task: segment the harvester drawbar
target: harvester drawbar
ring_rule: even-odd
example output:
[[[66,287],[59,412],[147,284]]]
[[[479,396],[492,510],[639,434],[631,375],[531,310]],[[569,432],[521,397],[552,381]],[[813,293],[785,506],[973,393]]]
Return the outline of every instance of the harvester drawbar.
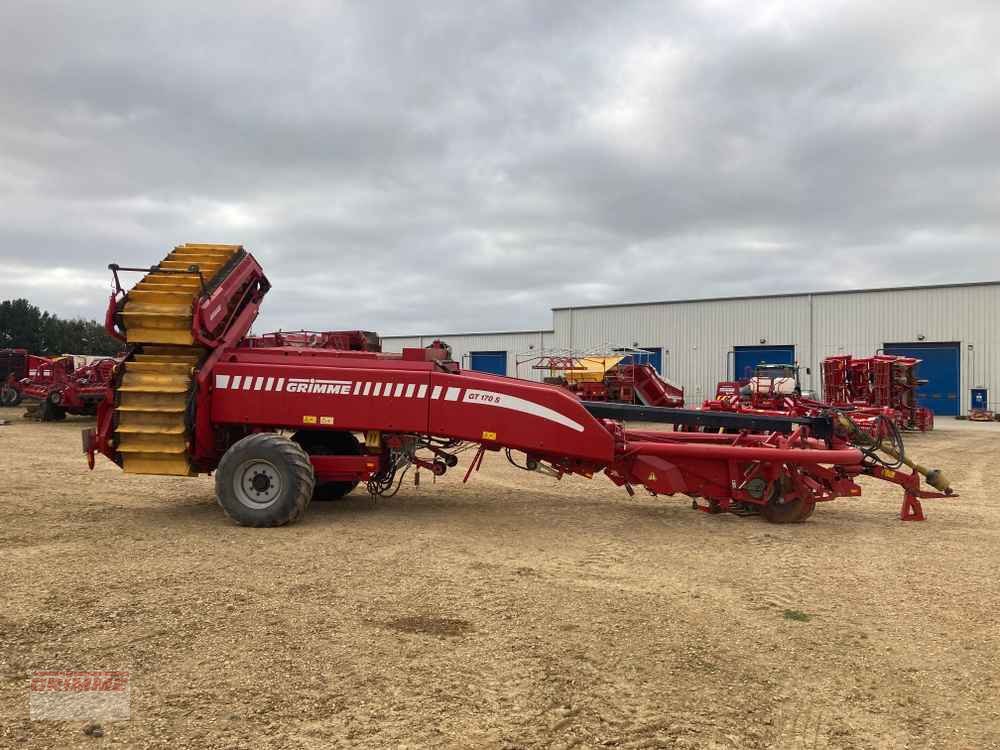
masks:
[[[92,467],[98,451],[130,473],[187,475],[214,472],[218,503],[235,522],[251,526],[276,526],[299,520],[312,500],[341,498],[363,481],[373,496],[395,494],[411,466],[440,475],[458,464],[458,453],[473,449],[465,480],[481,465],[485,453],[503,451],[514,466],[551,475],[577,474],[589,477],[601,471],[631,494],[640,487],[653,494],[684,494],[705,512],[759,513],[771,522],[805,521],[818,502],[862,494],[856,478],[867,475],[900,485],[904,492],[903,519],[923,519],[919,499],[953,495],[940,471],[928,471],[906,458],[901,442],[886,446],[857,435],[849,420],[835,411],[811,417],[772,417],[585,402],[560,387],[461,369],[441,343],[391,354],[368,345],[342,349],[303,344],[293,337],[244,340],[269,284],[259,265],[240,245],[183,245],[151,269],[112,267],[116,283],[106,319],[108,330],[127,344],[127,357],[116,368],[94,429],[84,431],[84,448]],[[624,419],[665,422],[682,428],[696,425],[701,431],[645,431],[625,429]],[[145,277],[127,292],[120,284],[120,273],[141,270]],[[921,488],[922,474],[936,491]]]

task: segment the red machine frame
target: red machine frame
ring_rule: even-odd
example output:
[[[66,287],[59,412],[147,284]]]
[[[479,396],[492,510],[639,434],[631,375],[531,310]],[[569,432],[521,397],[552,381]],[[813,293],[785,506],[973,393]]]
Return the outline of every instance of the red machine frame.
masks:
[[[828,356],[822,363],[823,395],[826,402],[837,407],[850,408],[859,413],[890,413],[900,428],[925,432],[933,429],[934,411],[917,405],[916,388],[927,383],[916,375],[921,359],[894,355],[879,354],[872,357],[856,358],[851,355]]]
[[[29,410],[29,416],[34,416],[44,421],[55,421],[64,419],[67,414],[80,415],[93,415],[97,413],[98,406],[104,399],[117,362],[113,357],[101,358],[81,367],[75,367],[73,357],[68,355],[50,358],[28,355],[28,376],[18,381],[8,382],[7,386],[16,391],[17,397],[12,406],[24,399],[37,404],[37,408]]]

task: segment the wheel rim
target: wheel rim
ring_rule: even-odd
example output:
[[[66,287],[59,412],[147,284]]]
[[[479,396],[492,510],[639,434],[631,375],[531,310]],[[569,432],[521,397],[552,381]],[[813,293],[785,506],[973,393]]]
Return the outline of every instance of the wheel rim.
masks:
[[[254,459],[243,463],[237,469],[233,477],[233,490],[238,501],[246,507],[255,510],[265,509],[277,502],[282,490],[281,474],[273,464],[261,459]]]

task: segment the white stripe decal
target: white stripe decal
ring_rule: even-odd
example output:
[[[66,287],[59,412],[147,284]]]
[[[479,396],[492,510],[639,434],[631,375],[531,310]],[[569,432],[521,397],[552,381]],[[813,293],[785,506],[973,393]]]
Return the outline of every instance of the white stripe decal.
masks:
[[[228,375],[217,374],[215,377],[215,387],[218,389],[227,389],[229,384],[230,376]]]
[[[410,398],[413,396],[416,385],[411,383],[406,386],[405,397]]]
[[[275,387],[276,392],[277,391],[282,391],[284,386],[285,380],[285,378],[279,378]]]
[[[267,377],[267,379],[264,388],[267,392],[273,390],[274,382],[274,377]]]
[[[250,390],[253,384],[253,376],[245,376],[243,383],[243,390]]]
[[[383,384],[379,382],[374,384],[374,389],[372,395],[375,396],[379,396],[381,392],[382,385]]]
[[[432,391],[431,398],[436,400],[440,398],[441,392],[443,387],[439,385],[435,385]]]
[[[366,396],[370,395],[372,384],[371,382],[365,382],[364,387],[363,395]]]
[[[450,401],[456,401],[458,400],[461,389],[460,387],[449,387],[445,395],[445,400]]]
[[[231,386],[232,390],[237,390],[240,388],[242,376],[238,375],[237,376],[233,376]]]
[[[427,384],[421,384],[417,392],[417,398],[423,398],[426,394],[427,388]]]
[[[253,389],[258,391],[262,389],[264,378],[263,376],[257,376]]]
[[[358,395],[362,386],[362,381],[358,381],[354,383],[353,395]]]
[[[403,383],[398,383],[395,388],[394,397],[400,397],[403,391],[404,385]]]
[[[467,403],[473,403],[506,409],[539,417],[548,421],[554,422],[570,428],[581,433],[585,428],[577,422],[554,410],[537,403],[518,397],[489,391],[475,390],[467,390],[463,400]]]

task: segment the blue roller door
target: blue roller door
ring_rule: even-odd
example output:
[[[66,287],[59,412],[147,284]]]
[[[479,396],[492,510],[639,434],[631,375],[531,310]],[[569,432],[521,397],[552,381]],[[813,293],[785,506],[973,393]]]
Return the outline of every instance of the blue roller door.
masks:
[[[930,408],[936,415],[949,416],[958,416],[960,407],[959,393],[960,371],[960,345],[954,342],[944,343],[919,343],[908,343],[886,344],[884,350],[886,354],[913,357],[923,360],[917,370],[919,378],[928,381],[926,385],[919,387],[917,391],[917,401],[919,405]]]
[[[795,350],[794,346],[736,346],[733,351],[734,371],[734,380],[744,380],[751,377],[756,366],[760,364],[795,364]]]
[[[662,347],[640,347],[643,353],[635,353],[625,357],[622,361],[623,364],[629,364],[633,363],[640,364],[651,364],[657,373],[662,373]]]
[[[488,351],[486,352],[470,352],[470,369],[477,371],[506,376],[507,372],[507,351]]]

